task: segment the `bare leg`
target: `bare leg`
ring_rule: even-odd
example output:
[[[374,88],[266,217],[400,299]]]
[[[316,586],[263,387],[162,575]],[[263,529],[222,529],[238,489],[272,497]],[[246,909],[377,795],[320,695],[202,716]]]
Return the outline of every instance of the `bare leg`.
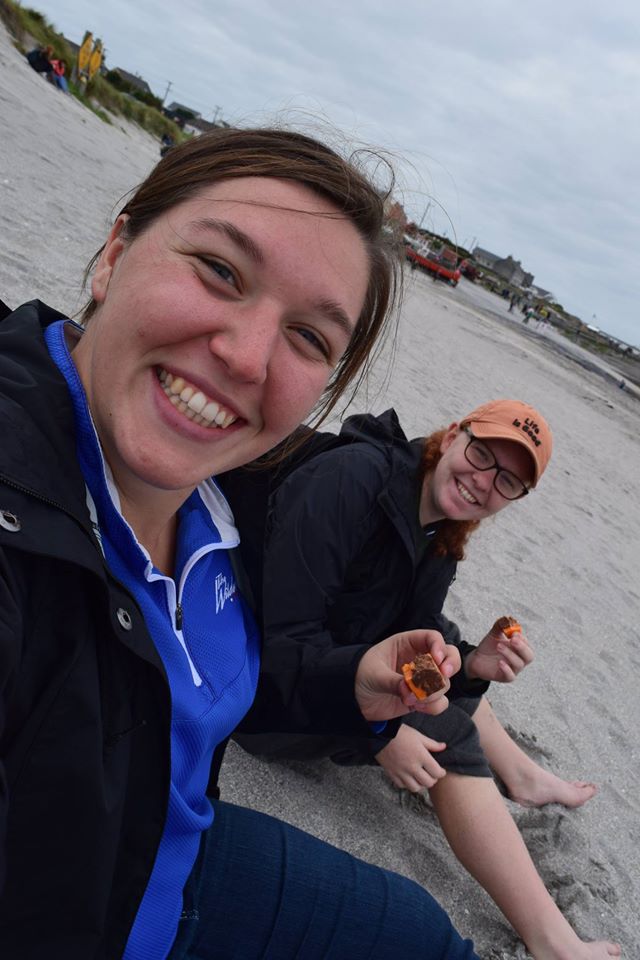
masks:
[[[620,956],[620,948],[615,944],[604,942],[586,943],[580,940],[563,916],[545,887],[532,861],[522,838],[493,781],[488,778],[463,776],[449,772],[430,791],[431,799],[447,839],[461,863],[490,895],[521,938],[536,960],[602,960]]]
[[[550,803],[559,803],[572,808],[578,807],[592,798],[597,791],[596,784],[582,781],[567,781],[541,767],[518,746],[501,725],[487,700],[483,697],[473,717],[480,737],[481,745],[491,767],[505,784],[510,799],[524,806],[535,807]]]

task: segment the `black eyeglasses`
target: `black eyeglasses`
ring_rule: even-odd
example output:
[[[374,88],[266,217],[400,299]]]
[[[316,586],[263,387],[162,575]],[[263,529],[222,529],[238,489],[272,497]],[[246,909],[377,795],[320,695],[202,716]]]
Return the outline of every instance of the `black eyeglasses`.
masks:
[[[482,441],[475,438],[468,427],[462,427],[463,431],[467,434],[469,440],[465,448],[464,453],[467,460],[474,468],[480,471],[495,469],[496,473],[493,479],[493,485],[500,495],[508,500],[516,500],[528,494],[529,490],[525,485],[516,475],[500,466],[492,452]]]

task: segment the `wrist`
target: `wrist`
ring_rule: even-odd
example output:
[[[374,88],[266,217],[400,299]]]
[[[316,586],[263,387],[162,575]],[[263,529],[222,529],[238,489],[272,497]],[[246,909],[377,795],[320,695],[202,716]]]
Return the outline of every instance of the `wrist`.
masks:
[[[466,678],[470,680],[480,679],[476,673],[473,666],[475,659],[476,653],[475,649],[462,659],[462,670]]]

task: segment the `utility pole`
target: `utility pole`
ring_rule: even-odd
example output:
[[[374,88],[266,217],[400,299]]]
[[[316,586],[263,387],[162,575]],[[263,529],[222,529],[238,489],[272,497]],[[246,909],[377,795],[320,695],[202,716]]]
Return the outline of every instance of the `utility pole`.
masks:
[[[217,119],[220,114],[222,109],[220,106],[216,105],[214,110],[213,117],[211,122],[215,125],[217,121]]]
[[[168,95],[170,89],[172,85],[172,81],[168,81],[167,83],[167,87],[165,91],[164,95],[162,99],[162,104],[164,107],[164,104]]]
[[[419,225],[419,230],[421,230],[423,226],[426,217],[433,203],[429,202],[428,202],[422,215]]]

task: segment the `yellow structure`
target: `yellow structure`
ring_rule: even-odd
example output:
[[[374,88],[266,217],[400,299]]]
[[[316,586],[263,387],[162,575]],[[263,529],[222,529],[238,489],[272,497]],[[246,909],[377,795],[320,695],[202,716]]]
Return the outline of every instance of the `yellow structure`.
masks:
[[[103,50],[102,42],[99,38],[96,42],[89,61],[88,74],[89,81],[91,81],[99,69],[102,62]]]
[[[87,73],[92,53],[93,43],[93,36],[90,31],[86,31],[81,45],[78,52],[77,65],[77,70],[79,75]]]

